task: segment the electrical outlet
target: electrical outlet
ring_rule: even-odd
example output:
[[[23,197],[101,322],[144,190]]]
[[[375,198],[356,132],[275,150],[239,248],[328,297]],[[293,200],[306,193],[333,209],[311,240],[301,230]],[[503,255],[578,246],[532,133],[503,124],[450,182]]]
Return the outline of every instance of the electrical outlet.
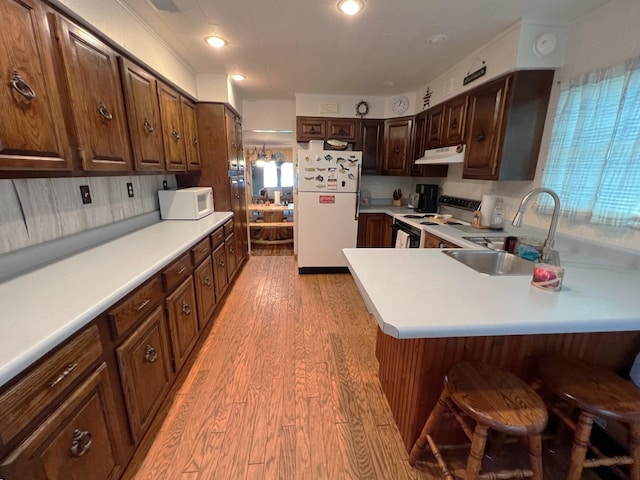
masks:
[[[133,198],[134,196],[133,184],[131,182],[127,182],[127,190],[128,196],[129,198]]]
[[[163,190],[168,190],[168,184],[166,180],[163,180],[162,184]]]
[[[84,204],[91,204],[92,202],[89,186],[87,185],[82,185],[78,188],[80,188],[81,197],[83,205]]]

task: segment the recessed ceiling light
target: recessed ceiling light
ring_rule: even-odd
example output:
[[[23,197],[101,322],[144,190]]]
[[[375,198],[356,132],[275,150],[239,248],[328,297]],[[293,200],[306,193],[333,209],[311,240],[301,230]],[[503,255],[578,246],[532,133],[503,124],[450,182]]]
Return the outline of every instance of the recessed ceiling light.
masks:
[[[430,37],[429,36],[428,43],[431,45],[439,45],[444,43],[448,40],[448,36],[444,34],[436,34]]]
[[[236,81],[241,81],[245,79],[246,77],[243,75],[238,73],[237,74],[233,74],[232,73],[231,78]]]
[[[224,47],[228,45],[228,42],[222,38],[216,35],[212,36],[208,36],[204,39],[206,43],[215,48],[220,48]]]
[[[364,4],[362,0],[340,0],[338,4],[338,9],[345,14],[350,16],[358,13],[364,8]]]

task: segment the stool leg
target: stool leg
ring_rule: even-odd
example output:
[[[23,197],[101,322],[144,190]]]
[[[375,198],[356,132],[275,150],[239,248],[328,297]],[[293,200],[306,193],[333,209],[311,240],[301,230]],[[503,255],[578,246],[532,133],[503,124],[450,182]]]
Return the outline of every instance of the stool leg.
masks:
[[[567,475],[567,480],[580,480],[590,438],[594,416],[582,410],[576,426],[576,430],[573,443],[569,471]]]
[[[431,412],[425,424],[419,437],[416,441],[411,450],[409,459],[410,465],[414,466],[416,461],[422,454],[428,446],[427,437],[431,432],[446,408],[446,401],[449,395],[446,389],[444,389],[441,394],[436,405]]]
[[[628,441],[629,445],[630,455],[633,458],[634,462],[631,467],[630,472],[630,480],[640,480],[640,424],[630,424],[629,427]]]
[[[465,480],[477,480],[480,472],[483,457],[486,444],[488,427],[480,424],[477,424],[474,431],[474,434],[468,459],[466,467]]]
[[[532,480],[543,480],[542,453],[542,446],[541,437],[540,433],[535,435],[529,435],[529,457],[530,461],[531,469],[533,473]]]

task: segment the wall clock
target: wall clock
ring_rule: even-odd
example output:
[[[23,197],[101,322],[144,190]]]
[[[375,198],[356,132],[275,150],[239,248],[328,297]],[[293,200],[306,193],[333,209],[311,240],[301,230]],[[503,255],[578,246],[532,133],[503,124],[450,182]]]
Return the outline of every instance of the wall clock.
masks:
[[[409,99],[405,96],[399,96],[394,98],[392,104],[392,110],[394,114],[402,114],[406,112],[409,106]]]
[[[366,116],[369,112],[369,103],[363,100],[356,104],[356,114],[360,117]]]

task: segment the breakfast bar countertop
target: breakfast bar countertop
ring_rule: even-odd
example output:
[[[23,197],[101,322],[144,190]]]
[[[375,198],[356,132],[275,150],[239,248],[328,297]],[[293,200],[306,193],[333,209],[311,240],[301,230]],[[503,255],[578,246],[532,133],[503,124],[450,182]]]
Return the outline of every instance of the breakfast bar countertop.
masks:
[[[536,334],[624,331],[640,330],[640,296],[637,289],[640,284],[640,269],[631,268],[585,254],[565,253],[561,261],[566,270],[562,289],[558,292],[545,291],[531,286],[531,275],[513,276],[490,276],[482,274],[442,253],[441,249],[383,249],[343,249],[349,267],[365,303],[384,333],[400,339]]]
[[[233,216],[231,212],[215,212],[199,220],[180,220],[160,221],[154,224],[0,283],[0,382],[1,386],[22,371],[170,263]]]

